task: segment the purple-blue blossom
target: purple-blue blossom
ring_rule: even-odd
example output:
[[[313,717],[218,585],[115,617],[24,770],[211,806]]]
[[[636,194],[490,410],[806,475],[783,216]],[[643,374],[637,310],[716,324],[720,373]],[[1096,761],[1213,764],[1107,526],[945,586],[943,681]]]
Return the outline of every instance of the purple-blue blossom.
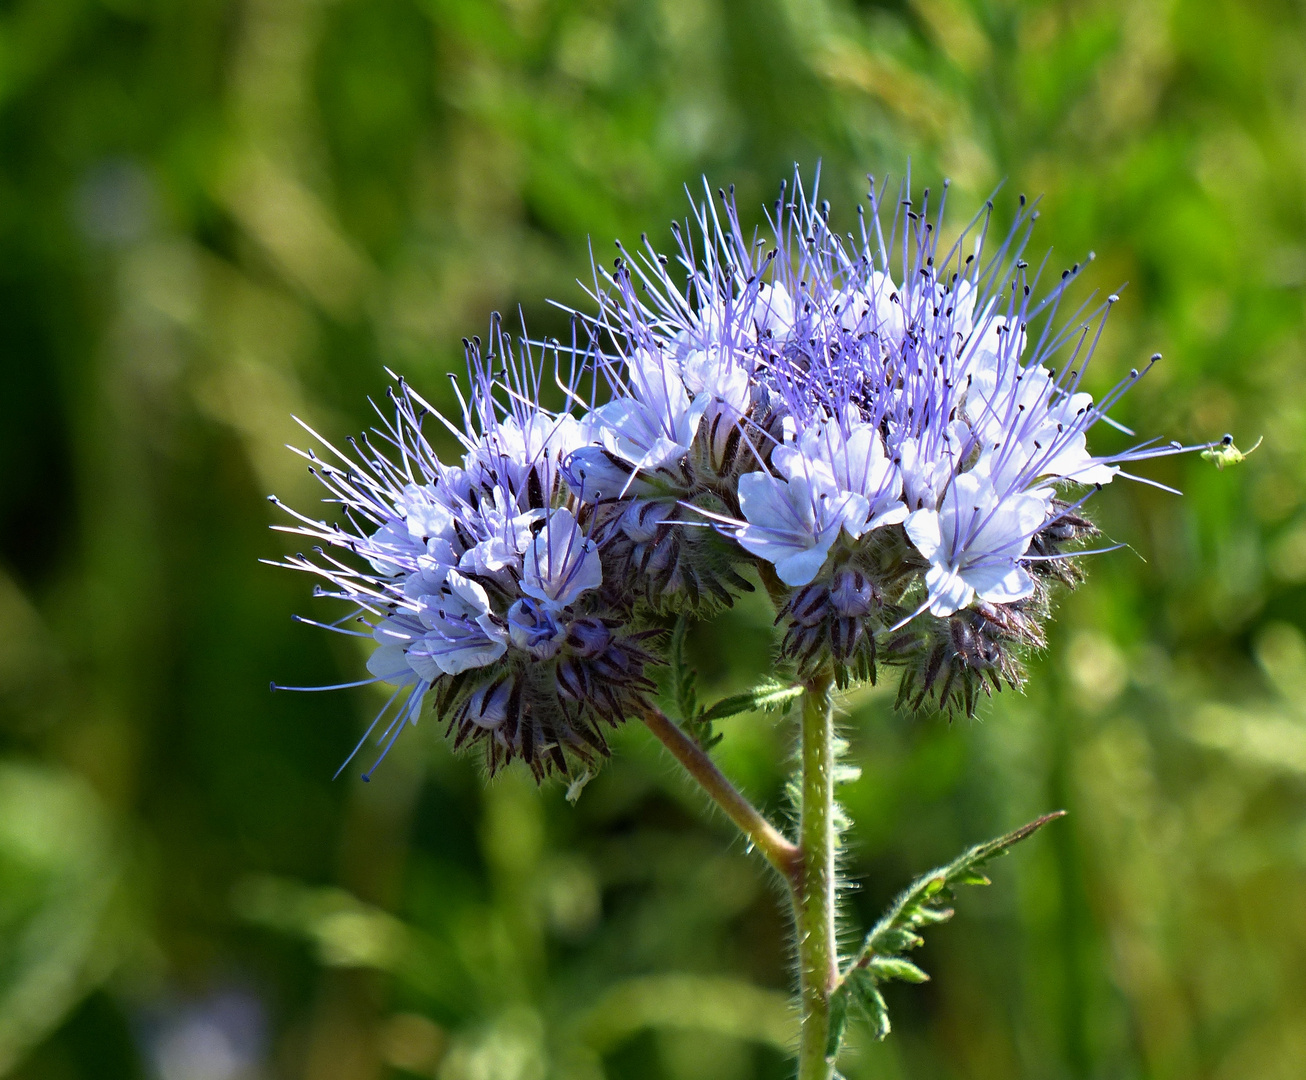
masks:
[[[668,259],[649,244],[635,256],[623,249],[613,270],[597,270],[592,295],[598,312],[576,312],[593,331],[595,367],[625,402],[600,406],[602,453],[583,449],[574,460],[603,492],[604,535],[637,553],[627,570],[636,581],[664,545],[706,523],[752,560],[733,561],[736,574],[751,561],[789,623],[786,651],[803,668],[832,657],[839,667],[849,651],[830,636],[847,618],[830,591],[852,573],[868,583],[875,602],[860,617],[869,642],[858,641],[869,674],[877,636],[892,646],[881,659],[914,664],[931,651],[907,625],[931,636],[927,623],[975,607],[996,627],[1025,627],[1008,644],[1014,649],[1038,640],[1037,619],[1006,617],[1045,607],[1048,581],[1066,579],[1074,544],[1094,531],[1079,511],[1086,496],[1136,461],[1177,450],[1151,442],[1106,458],[1089,451],[1088,434],[1140,374],[1133,372],[1097,404],[1081,385],[1114,297],[1099,305],[1060,312],[1082,266],[1070,267],[1044,291],[1024,257],[1036,213],[1022,200],[1012,230],[994,240],[989,206],[946,251],[939,246],[944,202],[904,192],[890,204],[873,185],[856,234],[834,229],[826,206],[796,178],[769,211],[765,233],[744,228],[730,194],[695,208]],[[730,380],[704,378],[703,370],[728,372]]]
[[[304,453],[341,516],[334,524],[299,514],[289,531],[315,540],[314,555],[293,555],[286,564],[326,579],[320,594],[346,604],[346,616],[325,626],[346,634],[370,636],[376,644],[367,664],[372,680],[397,688],[367,733],[379,729],[383,756],[406,723],[415,723],[428,696],[459,742],[484,741],[491,769],[520,756],[538,775],[607,753],[602,728],[623,721],[654,688],[644,670],[655,658],[642,648],[618,589],[606,591],[591,515],[569,485],[562,466],[584,443],[586,432],[570,410],[552,411],[537,403],[545,361],[496,334],[494,355],[482,357],[476,345],[469,347],[470,394],[460,399],[462,424],[447,420],[403,381],[392,397],[393,414],[378,408],[381,425],[344,454],[318,437],[328,460],[311,450]],[[442,460],[432,440],[442,428],[462,450],[455,465]]]
[[[329,628],[372,639],[371,680],[396,689],[375,723],[386,748],[430,699],[458,742],[484,742],[492,768],[519,756],[539,775],[607,753],[602,730],[648,708],[657,694],[649,673],[662,660],[674,618],[703,619],[759,583],[770,593],[782,624],[781,657],[803,674],[831,664],[840,683],[874,677],[878,663],[902,666],[905,701],[973,709],[977,690],[1020,679],[1020,651],[1041,641],[1052,583],[1074,583],[1071,560],[1095,530],[1081,511],[1090,494],[1141,460],[1183,449],[1149,442],[1117,455],[1095,456],[1088,437],[1140,375],[1136,371],[1096,402],[1083,382],[1113,299],[1061,313],[1081,267],[1070,267],[1046,288],[1024,258],[1035,213],[1022,201],[1011,230],[995,239],[988,207],[946,249],[940,248],[944,201],[873,187],[853,234],[832,227],[828,208],[796,178],[769,210],[763,233],[743,226],[731,194],[694,208],[667,258],[650,243],[595,273],[589,310],[574,311],[570,345],[509,341],[496,318],[488,346],[468,344],[470,386],[448,420],[401,381],[376,429],[342,453],[324,441],[305,454],[339,516],[333,523],[296,513],[292,530],[319,545],[285,564],[317,574],[347,612]],[[436,435],[458,448],[441,458]]]

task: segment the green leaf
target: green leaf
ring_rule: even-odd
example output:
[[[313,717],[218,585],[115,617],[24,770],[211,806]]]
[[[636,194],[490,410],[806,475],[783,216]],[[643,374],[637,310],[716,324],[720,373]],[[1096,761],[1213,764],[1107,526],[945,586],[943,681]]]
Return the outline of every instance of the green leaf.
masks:
[[[722,719],[742,713],[784,708],[804,693],[802,685],[794,685],[768,680],[746,692],[723,699],[702,713],[701,720],[708,721]]]
[[[954,914],[954,910],[950,908],[939,908],[915,907],[909,914],[913,926],[920,927],[930,925],[936,925],[948,921]]]
[[[947,886],[947,879],[936,871],[918,880],[921,884],[921,896],[928,898],[940,893]]]
[[[919,984],[930,980],[928,974],[912,962],[901,957],[889,956],[875,956],[870,959],[867,969],[881,981],[893,979]]]
[[[924,943],[917,930],[949,920],[955,912],[946,904],[955,888],[964,885],[988,885],[990,880],[979,869],[1048,823],[1064,815],[1062,810],[1043,816],[1003,836],[971,848],[950,863],[924,874],[903,892],[867,936],[859,954],[847,968],[831,1002],[832,1018],[827,1056],[832,1061],[837,1055],[845,1032],[849,1004],[854,1002],[868,1014],[875,1037],[881,1040],[889,1033],[891,1025],[879,984],[892,980],[919,983],[929,980],[926,972],[900,954]],[[835,1025],[836,1007],[839,1023]]]
[[[913,949],[923,944],[923,938],[908,929],[892,928],[884,931],[879,942],[881,951],[896,953],[908,949]]]
[[[673,687],[677,709],[681,720],[686,723],[697,718],[698,708],[696,689],[696,672],[685,663],[684,648],[688,625],[688,618],[682,614],[677,620],[671,638],[670,658],[673,676]]]
[[[951,863],[937,871],[950,879],[955,875],[984,865],[993,859],[1006,854],[1016,844],[1032,835],[1045,825],[1066,815],[1066,810],[1057,810],[1041,816],[1011,832],[997,838],[975,846],[964,853]]]
[[[831,996],[830,1007],[830,1023],[825,1054],[827,1060],[833,1060],[837,1057],[845,1035],[848,1017],[850,988],[845,982],[837,988]]]
[[[849,988],[850,996],[862,1009],[870,1020],[873,1034],[877,1041],[881,1041],[892,1031],[886,1004],[873,976],[864,969],[858,969],[851,973],[843,985]]]
[[[1064,815],[1064,811],[1057,811],[1040,817],[1005,835],[970,848],[955,860],[922,876],[903,892],[868,935],[856,963],[864,966],[873,956],[900,952],[902,947],[897,944],[902,931],[913,932],[921,927],[947,921],[953,914],[952,909],[939,902],[950,897],[953,888],[963,885],[988,885],[989,880],[979,869],[1040,829],[1043,825]]]

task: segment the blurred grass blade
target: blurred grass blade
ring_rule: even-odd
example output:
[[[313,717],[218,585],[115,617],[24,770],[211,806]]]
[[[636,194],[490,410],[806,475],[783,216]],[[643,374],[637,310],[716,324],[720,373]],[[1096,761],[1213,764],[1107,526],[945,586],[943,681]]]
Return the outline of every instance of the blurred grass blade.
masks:
[[[0,766],[0,1075],[5,1075],[73,1010],[86,994],[111,974],[121,958],[139,941],[133,907],[126,887],[127,855],[100,802],[85,784],[66,773],[26,765],[4,764]]]

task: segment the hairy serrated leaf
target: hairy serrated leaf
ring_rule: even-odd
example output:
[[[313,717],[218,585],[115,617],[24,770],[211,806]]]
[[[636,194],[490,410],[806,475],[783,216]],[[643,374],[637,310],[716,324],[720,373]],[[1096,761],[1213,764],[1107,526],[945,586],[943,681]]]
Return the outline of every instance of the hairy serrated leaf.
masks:
[[[973,847],[946,866],[935,872],[942,873],[947,877],[964,870],[972,870],[980,867],[995,858],[1006,854],[1014,845],[1027,838],[1048,823],[1066,815],[1064,809],[1048,813],[1000,837]]]
[[[869,961],[868,968],[876,977],[882,980],[896,979],[902,981],[914,983],[922,983],[929,980],[928,974],[911,961],[895,956],[875,956]]]
[[[921,927],[931,925],[938,925],[951,919],[955,913],[954,909],[950,907],[939,908],[922,906],[914,909],[910,917],[914,926]]]
[[[891,1032],[891,1025],[886,1004],[873,976],[864,969],[858,969],[848,975],[844,985],[848,987],[851,998],[863,1009],[871,1022],[873,1034],[877,1041],[881,1041]]]
[[[704,721],[713,721],[748,712],[777,709],[787,705],[801,696],[805,689],[800,685],[791,685],[767,681],[746,692],[723,699],[702,713],[700,719]]]
[[[877,934],[869,944],[876,954],[889,954],[915,948],[923,944],[923,938],[908,929],[902,928],[887,928],[882,932]]]
[[[830,1024],[825,1053],[826,1060],[832,1061],[838,1056],[846,1031],[850,1000],[850,991],[848,985],[844,984],[838,987],[831,996],[830,1005]]]
[[[989,879],[977,869],[998,856],[1049,822],[1065,815],[1063,810],[1042,816],[1007,834],[969,849],[955,860],[920,877],[902,893],[866,937],[862,948],[848,969],[846,979],[870,965],[895,959],[884,955],[907,947],[888,944],[896,939],[891,935],[909,933],[916,929],[946,921],[954,915],[951,907],[942,906],[940,901],[951,896],[952,888],[964,885],[989,884]]]
[[[891,1024],[886,1005],[877,990],[874,995],[874,1005],[867,1009],[871,1019],[873,1035],[877,1041],[883,1041],[891,1033]]]

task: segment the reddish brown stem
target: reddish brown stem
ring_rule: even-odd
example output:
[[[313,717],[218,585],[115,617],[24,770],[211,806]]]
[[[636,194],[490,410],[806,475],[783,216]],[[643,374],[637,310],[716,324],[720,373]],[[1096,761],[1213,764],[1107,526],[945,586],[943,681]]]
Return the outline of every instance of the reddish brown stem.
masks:
[[[802,872],[802,858],[799,848],[782,835],[734,786],[696,742],[660,710],[650,706],[641,716],[645,724],[686,769],[704,790],[791,885],[798,880]]]

